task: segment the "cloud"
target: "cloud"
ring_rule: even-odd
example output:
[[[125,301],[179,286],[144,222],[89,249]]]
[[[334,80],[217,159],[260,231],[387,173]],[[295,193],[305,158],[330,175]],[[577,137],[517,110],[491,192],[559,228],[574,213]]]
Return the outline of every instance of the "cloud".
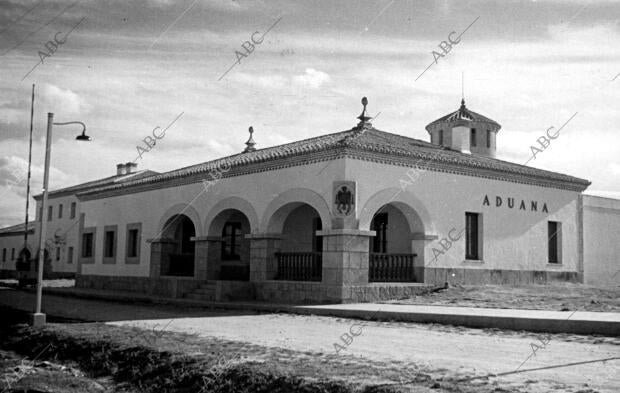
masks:
[[[310,68],[306,68],[305,73],[301,75],[293,77],[293,83],[303,88],[318,89],[324,84],[330,81],[330,77],[327,73]]]
[[[61,114],[64,116],[66,114],[76,114],[86,112],[88,112],[90,108],[86,104],[84,99],[74,92],[68,89],[63,89],[51,84],[44,84],[41,95],[44,107],[46,112],[51,112]]]
[[[0,157],[0,198],[5,204],[17,200],[22,200],[26,197],[28,174],[28,160],[12,155]],[[50,189],[54,189],[64,187],[76,183],[77,179],[75,175],[70,175],[54,167],[50,167]],[[34,164],[31,167],[31,174],[30,195],[39,194],[42,189],[43,171],[43,166]]]
[[[12,156],[0,157],[0,187],[12,188],[24,184],[27,178],[27,161],[20,157]]]
[[[242,5],[239,1],[235,0],[190,0],[190,2],[183,2],[183,8],[186,9],[190,7],[198,6],[205,9],[212,9],[222,11],[237,11],[246,9],[247,7]],[[149,3],[158,8],[170,7],[179,4],[179,0],[149,0]]]

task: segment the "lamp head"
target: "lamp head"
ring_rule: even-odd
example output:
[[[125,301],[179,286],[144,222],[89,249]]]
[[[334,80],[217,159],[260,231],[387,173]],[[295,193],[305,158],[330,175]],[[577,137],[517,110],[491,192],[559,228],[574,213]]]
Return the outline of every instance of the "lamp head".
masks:
[[[86,135],[84,130],[80,136],[79,134],[76,138],[76,140],[83,141],[90,141],[91,139],[91,137]]]

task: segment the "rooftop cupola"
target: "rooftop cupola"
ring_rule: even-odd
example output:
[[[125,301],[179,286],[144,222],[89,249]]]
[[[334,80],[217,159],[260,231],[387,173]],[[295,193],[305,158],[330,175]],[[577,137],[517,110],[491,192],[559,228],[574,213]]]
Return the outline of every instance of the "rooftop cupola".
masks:
[[[496,137],[501,125],[493,120],[470,110],[466,107],[464,98],[462,99],[460,108],[455,111],[432,122],[426,126],[426,130],[430,135],[432,143],[465,153],[470,154],[474,154],[492,157],[496,156]]]

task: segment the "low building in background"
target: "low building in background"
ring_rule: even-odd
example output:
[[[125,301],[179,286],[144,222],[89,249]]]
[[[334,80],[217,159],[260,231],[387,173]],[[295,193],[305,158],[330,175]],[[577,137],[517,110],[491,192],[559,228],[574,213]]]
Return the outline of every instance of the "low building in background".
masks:
[[[20,254],[24,255],[23,262],[29,263],[37,260],[40,235],[40,222],[42,218],[47,220],[47,233],[44,241],[46,257],[45,278],[73,278],[77,270],[77,256],[79,233],[79,220],[81,206],[76,194],[94,188],[157,174],[149,170],[137,171],[137,163],[117,164],[116,175],[66,188],[52,191],[48,194],[48,205],[46,213],[41,211],[42,194],[34,196],[36,203],[36,218],[28,224],[29,232],[26,247],[24,243],[24,224],[20,224],[6,228],[0,229],[0,250],[16,250],[14,259],[7,258],[6,262],[2,259],[0,271],[3,277],[16,278],[16,264],[17,258]],[[35,272],[36,266],[21,265],[21,270]]]

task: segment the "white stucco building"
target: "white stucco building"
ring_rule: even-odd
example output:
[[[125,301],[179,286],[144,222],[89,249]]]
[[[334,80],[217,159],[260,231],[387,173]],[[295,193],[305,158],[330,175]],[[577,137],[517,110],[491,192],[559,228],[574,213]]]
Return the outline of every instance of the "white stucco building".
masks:
[[[590,281],[619,268],[617,260],[620,228],[620,201],[583,196],[589,181],[496,159],[496,143],[501,125],[468,109],[463,101],[459,109],[427,125],[431,143],[374,129],[365,109],[352,129],[264,149],[255,149],[252,136],[243,153],[160,174],[150,173],[60,193],[80,205],[78,230],[67,237],[75,251],[77,286],[146,292],[158,295],[204,299],[249,299],[298,302],[353,301],[366,299],[370,293],[406,295],[419,289],[422,284],[464,283],[542,283],[555,280]]]

